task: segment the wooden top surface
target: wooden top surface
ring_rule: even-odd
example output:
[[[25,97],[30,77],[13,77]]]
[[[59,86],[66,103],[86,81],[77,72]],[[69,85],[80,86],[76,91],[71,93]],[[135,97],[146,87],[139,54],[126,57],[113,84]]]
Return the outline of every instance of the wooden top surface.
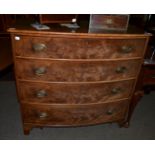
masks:
[[[74,29],[68,28],[59,24],[45,24],[50,27],[50,30],[37,30],[30,25],[34,23],[26,23],[22,22],[13,26],[8,29],[8,32],[15,33],[19,33],[25,35],[32,35],[30,34],[37,35],[47,35],[51,34],[60,35],[60,34],[69,35],[88,36],[95,36],[99,37],[108,36],[129,36],[144,37],[151,36],[151,33],[145,33],[142,29],[129,25],[127,30],[123,31],[113,31],[99,30],[96,32],[89,32],[89,22],[81,22],[77,24],[81,27],[80,28]]]

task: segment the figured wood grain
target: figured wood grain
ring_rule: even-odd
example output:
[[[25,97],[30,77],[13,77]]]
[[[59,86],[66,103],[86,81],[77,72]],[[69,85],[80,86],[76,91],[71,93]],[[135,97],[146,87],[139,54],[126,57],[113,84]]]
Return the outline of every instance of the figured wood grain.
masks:
[[[77,84],[72,83],[72,84],[67,83],[61,84],[63,83],[51,83],[29,82],[21,81],[19,85],[19,94],[22,101],[27,102],[45,103],[56,104],[77,104],[96,103],[114,101],[117,99],[127,98],[132,94],[130,94],[132,89],[133,89],[134,84],[134,80],[125,80],[125,81],[106,83],[75,83]],[[41,90],[42,93],[42,91],[46,92],[46,95],[42,97],[38,97],[38,92],[39,94]],[[116,90],[117,88],[118,92],[118,93],[113,92],[115,88]]]
[[[79,38],[68,38],[46,37],[32,37],[20,36],[20,40],[15,40],[14,43],[16,47],[16,51],[15,49],[16,56],[33,57],[39,57],[57,59],[93,59],[120,58],[139,57],[143,55],[143,51],[145,44],[145,38],[137,39],[133,38],[133,39],[103,39],[87,38],[83,39]],[[34,51],[33,46],[36,44],[43,44],[47,47],[42,51],[38,52]],[[128,53],[124,53],[122,48],[125,46],[133,49]]]
[[[52,29],[47,31],[37,31],[30,27],[8,29],[13,34],[11,35],[13,48],[18,96],[21,105],[21,109],[23,117],[24,131],[28,134],[32,127],[57,126],[68,126],[85,125],[112,122],[125,122],[129,121],[130,114],[128,109],[131,109],[133,104],[131,99],[134,93],[138,73],[139,73],[150,34],[137,34],[140,32],[136,30],[132,35],[130,30],[125,33],[117,33],[105,34],[88,33],[88,29],[83,30],[81,26],[76,32],[71,32],[71,30],[63,27],[56,27],[53,25]],[[113,75],[117,65],[125,65],[130,69],[119,75]],[[34,74],[34,68],[40,67],[45,66],[47,69],[45,74],[39,77]],[[37,43],[45,44],[46,48],[40,52],[36,52],[32,46]],[[131,48],[130,52],[123,53],[122,48],[124,46]],[[119,93],[112,93],[112,88],[119,88]],[[15,40],[15,36],[19,37],[19,40]],[[37,95],[39,91],[43,92]]]
[[[18,59],[16,60],[17,66],[17,76],[19,79],[34,80],[52,81],[55,82],[77,82],[98,81],[119,80],[123,79],[136,77],[137,73],[137,69],[139,69],[140,65],[141,59],[132,60],[108,61],[94,61],[96,62],[90,61],[64,61],[38,60],[32,59],[34,60],[24,59]],[[120,73],[116,71],[121,67],[125,67],[127,71]],[[43,74],[39,75],[35,72],[40,69],[43,69]]]
[[[113,102],[105,104],[98,104],[86,106],[84,105],[71,105],[67,106],[62,105],[56,106],[42,105],[26,104],[22,104],[23,116],[24,122],[27,123],[39,124],[43,125],[56,126],[67,126],[86,125],[95,124],[107,122],[116,121],[120,120],[127,115],[126,114],[126,113],[128,109],[129,101],[127,100],[122,100],[124,101]],[[44,117],[42,117],[43,115],[44,113]]]

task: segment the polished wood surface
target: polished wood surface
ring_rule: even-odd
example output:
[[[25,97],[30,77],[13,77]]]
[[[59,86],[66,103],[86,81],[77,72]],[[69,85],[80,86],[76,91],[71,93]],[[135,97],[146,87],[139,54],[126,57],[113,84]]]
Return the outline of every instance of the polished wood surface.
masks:
[[[127,80],[123,81],[115,82],[104,83],[98,82],[100,83],[45,83],[29,81],[20,81],[19,84],[19,94],[21,98],[22,101],[27,102],[43,103],[58,104],[85,104],[105,102],[110,101],[115,101],[116,99],[129,98],[131,94],[131,90],[133,89],[134,85],[134,80]]]
[[[75,36],[74,38],[62,36],[66,38],[65,39],[61,37],[48,37],[50,36],[42,37],[30,37],[17,35],[18,36],[14,36],[14,38],[19,36],[20,40],[15,40],[14,43],[16,47],[16,54],[17,56],[30,57],[34,57],[60,59],[107,59],[111,58],[112,59],[119,58],[140,57],[143,55],[143,51],[145,44],[146,38],[135,38],[131,36],[126,38],[119,38],[115,37],[111,38],[107,38],[103,36],[102,38],[92,38],[88,35],[87,38],[82,38],[79,36]]]
[[[127,109],[128,109],[129,101],[127,100],[123,100],[121,101],[115,102],[111,102],[104,104],[84,105],[61,105],[57,106],[53,105],[40,105],[28,104],[26,105],[22,104],[23,112],[24,117],[23,118],[26,123],[40,124],[50,126],[74,126],[96,124],[101,123],[114,121],[118,121],[122,119],[125,117]]]
[[[17,77],[20,79],[34,80],[38,80],[58,82],[75,82],[100,81],[119,80],[129,78],[136,78],[137,74],[137,68],[139,71],[141,59],[114,60],[100,61],[90,61],[92,60],[87,61],[63,60],[50,60],[28,59],[22,59],[17,58],[16,60],[17,66]]]
[[[25,20],[21,20],[16,24],[12,25],[12,27],[7,31],[12,32],[17,34],[15,35],[21,35],[26,33],[26,36],[31,36],[32,38],[32,34],[39,37],[41,36],[42,37],[46,36],[46,37],[50,35],[58,37],[60,34],[60,37],[72,37],[70,38],[77,36],[75,37],[89,38],[87,37],[96,38],[103,38],[103,36],[109,38],[113,38],[113,36],[120,38],[125,37],[130,37],[132,36],[136,38],[144,38],[151,35],[150,33],[145,33],[145,36],[144,33],[144,29],[140,27],[138,27],[134,25],[129,25],[127,30],[125,31],[106,30],[98,29],[98,31],[94,32],[90,32],[89,29],[89,21],[80,21],[78,22],[79,28],[75,29],[66,27],[59,24],[46,24],[51,28],[48,30],[39,30],[39,31],[31,26],[32,22]],[[41,31],[41,35],[40,33]],[[89,33],[89,37],[88,35]]]
[[[68,28],[57,27],[53,25],[53,29],[46,31],[37,31],[32,28],[19,27],[8,29],[11,33],[13,52],[14,56],[16,81],[18,97],[21,107],[21,112],[23,117],[24,133],[28,134],[33,127],[56,126],[70,126],[89,125],[112,122],[116,122],[123,126],[129,122],[134,107],[132,101],[135,94],[135,88],[140,71],[150,34],[136,33],[103,33],[88,33],[88,26],[83,29],[81,24],[80,29],[75,32],[71,32]]]

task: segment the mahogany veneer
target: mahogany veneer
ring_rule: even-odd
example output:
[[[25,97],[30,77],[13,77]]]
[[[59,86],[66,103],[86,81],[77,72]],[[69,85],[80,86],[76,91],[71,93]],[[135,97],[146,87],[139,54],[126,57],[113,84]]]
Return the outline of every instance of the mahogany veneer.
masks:
[[[48,31],[37,31],[30,27],[24,28],[20,27],[9,29],[9,32],[11,32],[12,44],[14,58],[18,98],[21,105],[21,110],[24,128],[24,133],[28,134],[33,127],[56,126],[76,126],[97,124],[101,123],[116,122],[123,126],[128,125],[133,110],[138,100],[138,94],[141,94],[137,86],[137,81],[140,71],[150,34],[141,34],[128,32],[124,33],[111,34],[97,33],[88,33],[88,26],[83,31],[83,27],[74,31],[58,26],[52,25],[52,29]]]

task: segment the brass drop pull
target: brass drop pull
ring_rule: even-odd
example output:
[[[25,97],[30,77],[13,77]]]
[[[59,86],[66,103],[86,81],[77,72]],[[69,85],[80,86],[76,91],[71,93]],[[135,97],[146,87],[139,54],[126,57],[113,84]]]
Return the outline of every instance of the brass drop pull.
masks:
[[[121,92],[123,90],[120,88],[113,88],[111,91],[112,94],[117,94]]]
[[[46,68],[44,67],[40,67],[35,69],[34,70],[35,75],[40,76],[45,74],[46,72]]]
[[[132,52],[133,51],[133,47],[129,46],[122,46],[121,51],[121,53],[127,54]]]
[[[47,96],[47,92],[44,90],[39,90],[36,94],[36,95],[38,98],[42,98]]]
[[[39,52],[43,51],[47,48],[45,44],[41,43],[36,43],[32,45],[32,47],[35,52]]]
[[[105,113],[108,115],[112,115],[113,114],[113,110],[111,109],[110,109]]]
[[[49,115],[45,112],[41,112],[40,114],[39,112],[39,118],[45,118]]]
[[[120,66],[122,67],[117,67],[116,69],[116,73],[125,73],[127,70],[128,69],[124,66]]]

